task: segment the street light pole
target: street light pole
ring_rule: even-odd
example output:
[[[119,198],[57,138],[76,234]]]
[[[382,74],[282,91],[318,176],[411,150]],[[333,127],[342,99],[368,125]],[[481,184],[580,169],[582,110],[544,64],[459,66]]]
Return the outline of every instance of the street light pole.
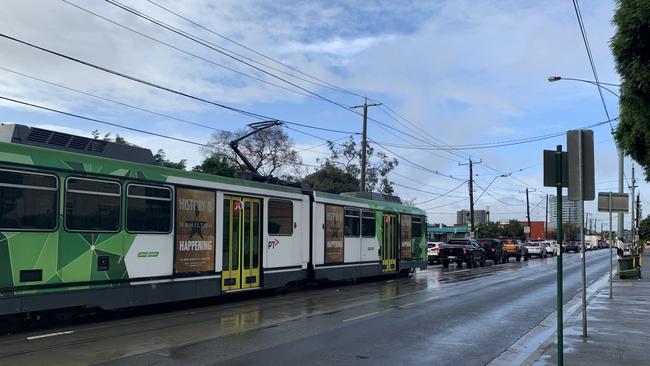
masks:
[[[620,99],[620,95],[606,86],[620,87],[620,85],[611,83],[599,82],[583,79],[562,77],[560,76],[549,76],[547,81],[552,82],[563,80],[582,82],[594,85],[601,89],[605,90]],[[618,143],[616,143],[619,163],[618,170],[618,193],[624,193],[624,153]],[[618,213],[618,218],[617,222],[618,226],[617,231],[617,237],[622,238],[624,233],[624,213]]]

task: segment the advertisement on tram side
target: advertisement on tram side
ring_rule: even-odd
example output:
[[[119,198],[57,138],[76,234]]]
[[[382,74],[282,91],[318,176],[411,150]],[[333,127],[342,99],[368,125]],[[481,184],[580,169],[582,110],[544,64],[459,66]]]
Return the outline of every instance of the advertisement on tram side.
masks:
[[[340,206],[326,205],[325,208],[325,263],[339,263],[344,262],[344,208]]]
[[[175,273],[186,273],[215,271],[215,192],[195,189],[178,188],[176,192],[176,229],[175,252]]]

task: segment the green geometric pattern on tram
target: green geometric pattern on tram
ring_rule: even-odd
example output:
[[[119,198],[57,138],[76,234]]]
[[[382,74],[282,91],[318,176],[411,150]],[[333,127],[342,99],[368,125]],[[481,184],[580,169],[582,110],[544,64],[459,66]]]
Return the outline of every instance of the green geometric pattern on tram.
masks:
[[[0,288],[4,288],[13,287],[14,284],[13,281],[12,269],[10,257],[9,243],[7,238],[4,234],[0,233]]]
[[[93,254],[93,263],[97,263],[98,256],[109,256],[109,269],[106,271],[93,271],[91,275],[91,281],[97,281],[114,280],[118,279],[127,278],[127,271],[125,262],[123,256],[114,254],[114,253],[102,251],[103,250],[96,250]]]
[[[90,250],[91,243],[84,236],[90,234],[74,234],[62,233],[59,248],[57,271],[60,271],[86,252]]]
[[[1,236],[4,238],[3,244],[0,244],[0,251],[5,252],[0,255],[0,262],[4,268],[0,270],[3,273],[7,270],[11,271],[11,276],[13,285],[21,285],[20,280],[20,270],[37,269],[42,270],[42,277],[44,281],[55,274],[57,270],[55,261],[57,256],[58,246],[58,236],[56,232],[50,233],[22,232],[24,233],[5,233]],[[9,276],[3,275],[0,277],[9,278]],[[6,261],[9,261],[9,265],[5,265]]]
[[[73,161],[64,161],[65,164],[72,169],[78,171],[86,171],[83,163],[81,163]]]

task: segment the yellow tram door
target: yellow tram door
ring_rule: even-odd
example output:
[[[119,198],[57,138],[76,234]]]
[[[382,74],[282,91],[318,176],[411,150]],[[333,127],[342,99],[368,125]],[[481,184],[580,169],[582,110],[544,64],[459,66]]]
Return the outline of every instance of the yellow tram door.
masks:
[[[393,272],[397,270],[396,261],[397,256],[396,252],[398,240],[397,219],[396,215],[384,214],[383,217],[383,229],[382,252],[382,267],[384,272]]]
[[[246,197],[224,196],[223,247],[222,287],[224,291],[255,288],[260,286],[260,263],[261,227],[260,217],[261,213],[261,203],[259,199]]]

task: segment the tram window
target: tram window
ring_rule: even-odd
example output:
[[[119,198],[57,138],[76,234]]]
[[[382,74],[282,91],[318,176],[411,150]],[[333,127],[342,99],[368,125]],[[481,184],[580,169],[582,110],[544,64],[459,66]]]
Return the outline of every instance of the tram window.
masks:
[[[130,232],[161,233],[169,233],[171,230],[172,212],[172,194],[171,189],[163,187],[159,187],[130,184],[127,188],[127,220],[126,229]]]
[[[46,231],[55,230],[57,223],[57,198],[58,182],[56,176],[6,170],[0,170],[0,229],[7,230]]]
[[[268,233],[272,235],[285,235],[289,236],[293,234],[293,204],[291,201],[279,200],[269,200],[268,207]]]
[[[65,200],[66,204],[65,217],[65,226],[67,230],[74,231],[89,231],[112,232],[119,231],[120,213],[120,198],[121,186],[117,182],[80,178],[68,178],[66,182]]]
[[[376,231],[375,211],[367,211],[363,210],[362,213],[362,237],[375,237]]]
[[[344,226],[344,236],[354,236],[358,237],[360,234],[360,210],[356,209],[345,209]]]
[[[418,217],[414,217],[412,218],[411,229],[412,237],[415,238],[420,238],[424,235],[423,231],[422,218]]]

